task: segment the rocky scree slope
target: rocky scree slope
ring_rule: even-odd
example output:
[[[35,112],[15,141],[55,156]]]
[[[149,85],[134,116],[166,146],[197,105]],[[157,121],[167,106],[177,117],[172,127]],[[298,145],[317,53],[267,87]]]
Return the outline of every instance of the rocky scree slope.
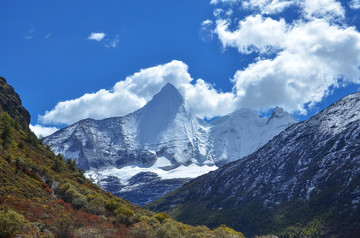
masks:
[[[354,237],[360,235],[360,92],[345,97],[308,120],[291,126],[254,153],[238,161],[233,162],[215,171],[200,177],[153,203],[147,207],[157,211],[166,211],[182,221],[192,224],[206,224],[211,226],[224,223],[243,230],[245,235],[249,236],[268,233],[276,233],[285,237],[297,236],[316,237],[328,237],[332,235],[336,237]]]

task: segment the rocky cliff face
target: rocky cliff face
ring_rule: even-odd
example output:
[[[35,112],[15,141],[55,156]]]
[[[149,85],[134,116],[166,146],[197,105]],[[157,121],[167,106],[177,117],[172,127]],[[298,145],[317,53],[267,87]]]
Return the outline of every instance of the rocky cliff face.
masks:
[[[6,112],[13,118],[20,121],[26,123],[26,125],[29,125],[30,121],[30,115],[28,111],[22,106],[22,104],[21,100],[19,96],[10,85],[8,85],[5,79],[6,78],[4,78],[0,76],[0,112]]]
[[[175,216],[189,223],[191,216],[201,216],[201,209],[210,209],[215,215],[227,210],[238,210],[237,218],[230,222],[232,226],[238,221],[238,228],[246,226],[244,220],[239,220],[247,211],[241,210],[256,204],[264,211],[269,212],[271,218],[267,224],[273,224],[268,227],[264,224],[258,224],[257,230],[271,229],[275,230],[279,224],[295,225],[290,222],[295,212],[304,219],[303,226],[308,225],[309,220],[324,221],[320,219],[329,220],[332,215],[345,220],[350,219],[347,224],[348,232],[360,231],[354,221],[359,214],[360,196],[360,93],[347,96],[307,121],[292,125],[254,153],[240,160],[229,164],[215,171],[198,178],[152,205],[154,210],[171,212],[175,210],[182,211]],[[338,226],[335,221],[331,221],[331,227],[326,227],[330,233],[343,228]],[[219,217],[214,223],[229,222],[230,213]],[[189,209],[181,209],[193,207],[196,214]],[[290,204],[296,204],[295,208],[290,208]],[[247,233],[253,235],[252,230]],[[186,217],[183,212],[187,212]]]

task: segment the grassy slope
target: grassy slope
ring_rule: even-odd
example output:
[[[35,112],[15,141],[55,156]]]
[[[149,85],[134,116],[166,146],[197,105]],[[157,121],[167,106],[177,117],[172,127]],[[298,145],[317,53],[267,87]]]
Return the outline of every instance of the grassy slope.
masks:
[[[305,201],[299,200],[293,200],[274,207],[271,209],[264,207],[262,201],[254,201],[242,203],[235,207],[224,207],[221,209],[216,209],[214,205],[221,201],[226,199],[228,195],[217,194],[217,196],[201,197],[191,196],[191,191],[195,191],[199,189],[204,189],[200,185],[202,180],[206,180],[207,176],[202,176],[186,184],[180,188],[168,194],[156,201],[145,206],[145,208],[155,211],[168,213],[173,218],[188,224],[202,224],[212,228],[221,224],[225,224],[237,230],[241,230],[245,235],[250,237],[256,235],[275,234],[281,237],[360,237],[360,206],[355,207],[351,206],[353,197],[350,191],[354,191],[360,184],[360,177],[357,177],[348,184],[346,188],[336,185],[330,186],[319,193],[311,195],[310,199]],[[185,201],[178,202],[181,197],[187,197]]]

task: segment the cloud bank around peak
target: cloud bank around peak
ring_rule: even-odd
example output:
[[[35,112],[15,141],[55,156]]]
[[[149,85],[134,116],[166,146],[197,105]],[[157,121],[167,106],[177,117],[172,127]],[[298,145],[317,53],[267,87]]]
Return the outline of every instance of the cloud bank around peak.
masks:
[[[71,124],[86,118],[101,119],[116,116],[122,116],[132,112],[142,107],[167,83],[172,83],[182,94],[189,105],[198,116],[210,118],[219,115],[227,114],[235,109],[235,96],[232,92],[227,93],[219,92],[210,84],[201,79],[194,80],[188,72],[188,66],[181,61],[174,60],[168,63],[140,70],[140,71],[129,76],[124,80],[117,82],[111,90],[102,89],[96,92],[87,94],[75,99],[59,102],[51,111],[46,111],[44,115],[40,115],[38,119],[43,124],[49,124],[53,125],[60,124]]]
[[[39,125],[32,125],[30,124],[29,126],[31,131],[33,131],[38,138],[46,137],[47,136],[57,131],[59,129],[55,127],[47,127]]]

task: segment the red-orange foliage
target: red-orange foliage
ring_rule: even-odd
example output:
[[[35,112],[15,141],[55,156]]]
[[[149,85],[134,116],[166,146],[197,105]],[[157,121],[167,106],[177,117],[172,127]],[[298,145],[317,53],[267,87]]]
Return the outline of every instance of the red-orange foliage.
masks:
[[[27,167],[24,171],[24,173],[35,179],[40,181],[41,179],[39,175],[33,172],[28,168]]]
[[[76,222],[80,224],[89,225],[94,224],[103,223],[103,219],[102,221],[98,216],[93,214],[87,213],[81,210],[77,210],[79,211],[76,211]]]
[[[47,192],[52,194],[53,192],[53,190],[47,185],[49,184],[47,184],[43,182],[42,183],[43,188],[47,191]]]
[[[121,238],[123,238],[128,237],[129,229],[125,226],[127,225],[121,224],[120,224],[116,227],[117,229],[117,233],[116,237]]]
[[[3,204],[5,201],[6,197],[4,196],[0,196],[0,204]]]
[[[60,199],[56,199],[55,202],[55,203],[60,205],[64,207],[65,208],[65,212],[67,213],[72,212],[70,213],[74,212],[74,211],[70,203],[66,203],[64,200]]]
[[[18,210],[21,211],[25,211],[29,210],[29,209],[31,206],[31,202],[29,200],[25,199],[22,200],[18,201],[20,202],[13,202],[14,207]]]
[[[65,205],[65,203],[61,198],[60,200],[59,198],[55,200],[55,203],[63,206]]]
[[[42,206],[36,206],[34,207],[30,207],[28,213],[26,215],[26,219],[32,222],[36,222],[35,221],[40,219],[44,216],[43,215],[48,213],[49,209],[41,207]]]
[[[65,212],[73,212],[73,209],[70,203],[64,203]]]

